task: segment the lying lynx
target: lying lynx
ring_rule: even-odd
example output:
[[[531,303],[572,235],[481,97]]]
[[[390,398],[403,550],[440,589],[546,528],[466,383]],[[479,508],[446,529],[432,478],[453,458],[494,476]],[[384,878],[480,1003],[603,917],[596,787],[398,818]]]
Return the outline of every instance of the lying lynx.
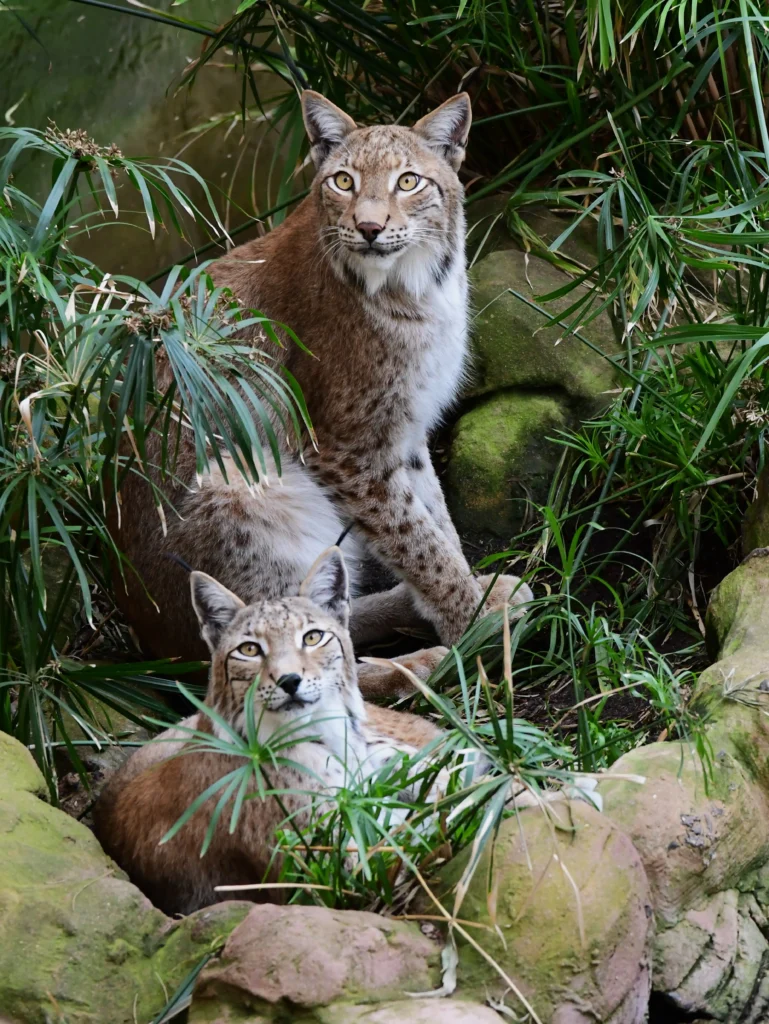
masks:
[[[173,483],[155,478],[170,504],[164,533],[150,487],[130,473],[120,492],[122,515],[113,522],[116,540],[140,578],[130,575],[119,603],[146,648],[157,656],[202,656],[197,626],[184,594],[181,570],[162,556],[173,553],[222,582],[250,602],[293,595],[319,553],[332,545],[350,521],[355,527],[344,546],[355,584],[357,560],[366,549],[402,580],[393,590],[353,600],[350,630],[354,643],[374,641],[398,627],[430,622],[445,645],[457,642],[483,598],[483,584],[471,574],[430,459],[428,437],[457,398],[465,371],[468,315],[464,244],[463,190],[458,177],[471,121],[469,98],[459,93],[410,128],[394,125],[359,128],[348,115],[316,93],[304,92],[301,103],[317,172],[309,196],[272,233],[235,249],[211,267],[215,284],[230,287],[242,303],[293,329],[307,348],[288,342],[283,349],[269,352],[300,382],[318,440],[300,453],[284,439],[281,480],[273,468],[256,489],[226,460],[226,480],[217,466],[203,480],[196,480],[194,442],[183,432]],[[490,607],[530,600],[530,590],[513,576],[500,578]],[[359,683],[367,695],[403,680],[365,667]],[[156,439],[147,464],[160,462],[160,442]],[[266,345],[263,336],[249,339],[256,349]]]
[[[261,742],[288,726],[298,726],[296,743],[279,752],[307,770],[271,766],[269,783],[276,789],[329,791],[344,783],[347,773],[368,775],[400,751],[413,754],[442,733],[426,719],[365,704],[358,688],[354,656],[348,630],[349,602],[347,571],[338,547],[322,554],[302,585],[299,596],[247,605],[211,577],[195,571],[191,577],[193,605],[212,659],[206,703],[239,732],[245,732],[245,696],[257,676],[255,717]],[[261,883],[270,865],[275,831],[286,815],[274,798],[245,800],[235,833],[229,834],[229,810],[220,818],[211,847],[202,859],[199,855],[217,797],[212,797],[165,846],[158,843],[201,792],[244,762],[239,758],[214,752],[182,752],[189,728],[214,734],[219,727],[201,713],[136,752],[108,785],[94,808],[94,828],[105,849],[134,881],[166,913],[187,913],[218,900],[215,885]],[[309,820],[307,792],[282,796],[284,809],[296,813],[295,825]]]

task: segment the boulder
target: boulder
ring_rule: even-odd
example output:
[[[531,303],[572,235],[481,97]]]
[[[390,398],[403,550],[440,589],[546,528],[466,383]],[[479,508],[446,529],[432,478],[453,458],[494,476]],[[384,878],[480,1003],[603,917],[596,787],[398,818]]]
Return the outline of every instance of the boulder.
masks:
[[[590,218],[583,220],[559,248],[557,253],[549,251],[548,247],[574,221],[575,213],[565,208],[561,210],[539,203],[510,207],[510,194],[497,193],[475,201],[471,197],[466,210],[467,226],[467,249],[468,261],[474,264],[489,253],[505,249],[529,250],[556,266],[565,264],[562,257],[566,257],[572,270],[577,270],[575,263],[586,269],[595,266],[598,261],[597,222]],[[509,226],[513,218],[519,224],[519,232],[513,233]]]
[[[657,925],[654,953],[653,988],[690,1020],[699,1015],[730,1024],[756,1024],[769,1018],[769,742],[769,632],[769,558],[759,554],[748,559],[721,582],[712,595],[707,617],[708,642],[717,662],[702,673],[689,706],[703,719],[708,761],[705,766],[689,742],[651,744],[622,756],[598,788],[606,815],[629,836],[641,856],[650,884]],[[643,787],[615,776],[628,772],[646,777]]]
[[[543,503],[564,448],[550,440],[558,431],[573,428],[606,405],[618,387],[618,374],[611,360],[621,355],[609,317],[604,313],[583,330],[586,338],[601,351],[596,351],[558,326],[548,326],[547,318],[510,293],[510,288],[535,300],[540,294],[558,289],[571,280],[565,273],[544,260],[513,248],[498,248],[478,261],[470,272],[474,308],[478,310],[472,324],[471,377],[466,393],[470,406],[455,424],[449,451],[446,484],[448,502],[459,528],[478,539],[478,532],[508,539],[522,528],[528,502]],[[548,311],[558,316],[574,299],[576,294],[547,303]],[[491,210],[487,217],[490,226],[495,223]],[[495,235],[489,241],[503,245]],[[483,219],[476,230],[483,231]]]
[[[502,1018],[494,1011],[477,1003],[444,998],[438,999],[416,999],[395,1001],[377,1006],[356,1006],[343,1009],[332,1007],[318,1014],[318,1024],[438,1024],[501,1024]]]
[[[660,933],[656,942],[654,981],[655,988],[665,993],[668,1001],[685,1014],[703,1013],[716,1020],[744,1020],[743,1010],[769,1012],[766,984],[769,980],[763,969],[769,946],[752,914],[737,890],[726,890],[715,894],[697,909],[689,909],[674,927]]]
[[[276,1009],[274,1017],[269,1010],[268,1016],[224,1003],[202,1007],[194,1003],[189,1018],[190,1024],[282,1024],[301,1020],[302,1024],[437,1024],[500,1024],[501,1018],[496,1012],[478,1003],[456,999],[412,998],[373,1004],[359,1003],[337,1003],[304,1011],[290,1010],[291,1017],[284,1015]]]
[[[557,397],[544,394],[504,391],[485,398],[459,420],[453,429],[446,480],[448,500],[453,519],[460,531],[472,532],[475,536],[486,533],[509,539],[525,519],[529,502],[545,503],[553,472],[563,449],[551,439],[571,424],[564,403]]]
[[[376,1002],[403,997],[405,992],[431,991],[440,985],[440,946],[424,935],[416,925],[358,911],[335,911],[320,907],[264,905],[256,906],[230,936],[219,959],[200,974],[194,993],[190,1022],[249,1019],[282,1019],[291,1007],[308,1013],[314,1008],[347,1003]],[[224,1004],[230,1016],[222,1017]]]
[[[743,525],[743,553],[747,556],[755,549],[769,546],[769,465],[766,465],[758,477],[757,494],[755,499],[748,508]]]
[[[487,930],[472,929],[472,934],[529,1001],[543,1023],[578,1024],[599,1021],[614,1024],[640,1024],[646,1018],[651,978],[650,960],[653,920],[649,888],[639,855],[628,838],[605,817],[585,802],[563,802],[551,806],[555,819],[538,808],[527,808],[502,824],[494,850],[493,869],[496,916],[492,923],[487,892],[490,850],[485,850],[456,916],[491,927]],[[468,943],[459,940],[458,990],[465,996],[504,998],[506,1005],[519,1016],[525,1011],[499,972]],[[472,853],[467,849],[438,872],[431,885],[446,907],[452,909],[455,891]]]
[[[711,895],[737,886],[744,874],[769,859],[769,805],[765,796],[733,754],[718,748],[711,778],[706,779],[700,760],[688,743],[652,743],[620,757],[599,787],[605,815],[628,835],[641,856],[650,885],[658,926],[672,927],[689,908],[704,904]],[[611,776],[629,774],[646,778],[644,785]]]
[[[543,204],[533,204],[518,207],[509,215],[517,215],[532,232],[548,247],[570,226],[576,216],[574,211],[564,208],[560,210]],[[597,220],[586,218],[576,227],[555,253],[549,254],[549,259],[554,262],[559,254],[586,269],[593,268],[599,261]],[[542,255],[541,249],[537,248],[537,252]]]
[[[544,260],[513,250],[491,252],[476,264],[470,274],[473,307],[477,311],[472,326],[472,375],[468,395],[482,395],[508,388],[553,390],[564,394],[583,415],[592,414],[608,402],[607,393],[617,388],[617,370],[605,356],[617,358],[620,351],[610,319],[605,312],[580,332],[601,351],[595,351],[557,325],[550,325],[547,318],[510,293],[510,288],[544,306],[537,297],[563,287],[571,281],[568,276]],[[581,287],[568,295],[548,302],[546,307],[550,316],[559,316],[584,291]]]
[[[167,997],[205,954],[217,947],[253,904],[229,902],[197,913],[181,921],[173,921],[154,908],[102,850],[92,833],[82,824],[45,802],[48,789],[28,750],[8,735],[0,732],[0,778],[4,779],[0,802],[0,916],[3,940],[0,944],[0,1008],[18,1024],[44,1024],[52,1018],[74,1024],[132,1024],[136,1020],[150,1020],[165,1005]]]

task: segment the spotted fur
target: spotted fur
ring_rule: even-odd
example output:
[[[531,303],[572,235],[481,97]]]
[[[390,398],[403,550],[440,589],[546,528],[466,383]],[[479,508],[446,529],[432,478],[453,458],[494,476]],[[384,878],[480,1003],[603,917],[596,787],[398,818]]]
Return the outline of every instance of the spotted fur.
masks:
[[[216,799],[212,798],[165,846],[158,842],[200,794],[243,761],[215,752],[183,752],[190,728],[215,734],[221,729],[213,716],[196,715],[136,752],[107,786],[94,810],[95,829],[106,850],[153,901],[168,913],[189,912],[224,897],[214,891],[218,884],[252,884],[276,877],[275,863],[270,870],[275,831],[289,811],[296,826],[308,821],[310,790],[321,794],[375,771],[400,751],[411,756],[440,735],[440,730],[425,719],[364,704],[357,683],[355,661],[348,628],[349,598],[347,571],[338,547],[321,555],[296,597],[263,601],[249,605],[208,575],[196,571],[191,578],[193,606],[212,659],[206,703],[235,730],[246,735],[246,697],[255,681],[253,712],[261,742],[281,742],[280,754],[301,767],[273,766],[266,770],[273,788],[287,791],[280,800],[251,798],[243,804],[237,829],[230,835],[228,812],[221,818],[210,849],[202,859],[200,851]],[[280,900],[280,892],[269,890],[261,898]]]
[[[457,175],[472,118],[467,94],[456,95],[412,127],[389,125],[361,128],[323,96],[306,91],[302,105],[317,171],[309,197],[272,233],[235,249],[211,268],[215,283],[229,287],[245,305],[293,328],[307,349],[289,342],[273,354],[301,383],[318,441],[299,454],[285,440],[280,481],[273,465],[256,488],[225,459],[227,480],[217,468],[201,482],[196,479],[194,447],[189,436],[181,436],[174,484],[157,479],[170,504],[164,533],[150,489],[134,476],[121,489],[121,520],[113,524],[118,544],[131,561],[126,590],[118,600],[145,647],[155,655],[201,655],[196,624],[184,596],[183,571],[162,557],[173,552],[250,601],[294,595],[316,556],[333,542],[350,520],[355,528],[343,545],[353,572],[364,548],[388,566],[402,582],[394,590],[353,602],[351,632],[355,642],[370,641],[400,627],[431,623],[445,645],[460,638],[484,593],[465,559],[428,452],[428,438],[457,397],[466,368],[468,303],[464,253],[463,190]],[[506,597],[517,590],[520,581],[508,577]],[[514,601],[526,600],[531,594],[523,585]],[[253,337],[255,347],[264,347],[264,338]]]

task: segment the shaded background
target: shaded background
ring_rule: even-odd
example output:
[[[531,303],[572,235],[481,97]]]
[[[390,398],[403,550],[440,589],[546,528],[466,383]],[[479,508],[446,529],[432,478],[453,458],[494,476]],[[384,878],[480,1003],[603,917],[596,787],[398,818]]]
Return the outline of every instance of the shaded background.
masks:
[[[84,129],[101,145],[117,144],[127,156],[153,159],[176,156],[191,164],[215,190],[217,204],[228,225],[238,225],[268,205],[269,177],[280,134],[251,119],[244,125],[240,112],[243,72],[227,62],[224,50],[190,85],[181,83],[184,70],[196,58],[207,38],[186,30],[141,18],[61,0],[27,0],[11,9],[0,6],[0,48],[4,54],[0,79],[0,117],[5,124],[45,129],[51,120],[61,129]],[[154,243],[141,216],[136,218],[137,228],[117,225],[93,238],[81,237],[76,247],[106,271],[145,277],[188,255],[191,247],[209,240],[201,228],[189,222],[187,240],[160,229]],[[215,28],[235,10],[232,0],[190,0],[181,9],[184,17]],[[30,162],[18,176],[18,183],[38,194],[51,185],[42,166]],[[256,72],[266,99],[285,86],[269,72]],[[123,187],[121,206],[138,208],[133,189]],[[173,5],[166,0],[156,7],[174,13]],[[217,189],[232,195],[229,205]],[[201,190],[188,189],[196,200]]]

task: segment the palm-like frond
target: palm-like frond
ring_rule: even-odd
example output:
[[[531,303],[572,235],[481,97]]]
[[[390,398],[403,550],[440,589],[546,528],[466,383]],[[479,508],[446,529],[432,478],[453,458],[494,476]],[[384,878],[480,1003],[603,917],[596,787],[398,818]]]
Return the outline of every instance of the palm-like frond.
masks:
[[[147,677],[141,669],[116,675],[109,666],[88,671],[65,657],[68,640],[63,617],[79,597],[87,621],[92,622],[94,587],[100,587],[102,565],[121,561],[106,525],[106,512],[126,473],[174,472],[174,439],[182,429],[193,439],[198,473],[228,456],[237,470],[256,484],[263,470],[265,444],[280,467],[276,434],[313,435],[297,383],[266,355],[259,361],[237,336],[256,327],[277,343],[273,325],[256,311],[243,310],[230,296],[212,286],[204,265],[191,271],[175,268],[158,293],[140,280],[107,275],[69,249],[72,233],[108,228],[118,214],[122,189],[137,189],[151,233],[160,225],[180,229],[183,216],[200,221],[214,234],[224,229],[210,192],[194,170],[174,159],[161,164],[126,159],[113,147],[103,150],[82,133],[2,128],[0,132],[0,620],[0,726],[31,745],[55,796],[54,745],[59,734],[77,765],[83,767],[67,735],[66,717],[99,742],[109,739],[95,724],[93,700],[135,718],[149,709],[159,714],[164,706],[142,689]],[[19,190],[10,179],[15,167],[30,156],[51,161],[52,188],[40,204]],[[160,438],[160,465],[150,464],[147,444],[150,434]],[[196,205],[183,190],[192,181],[203,194],[206,206]],[[162,387],[158,372],[161,366],[169,368]]]

